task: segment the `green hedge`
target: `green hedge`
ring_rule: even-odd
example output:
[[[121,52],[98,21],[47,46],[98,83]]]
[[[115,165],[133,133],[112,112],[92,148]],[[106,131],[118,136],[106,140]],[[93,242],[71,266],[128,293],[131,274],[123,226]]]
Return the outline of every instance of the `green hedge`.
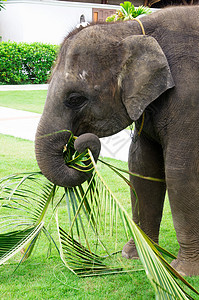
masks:
[[[38,43],[33,43],[29,44],[27,43],[5,42],[0,42],[0,84],[31,84],[46,83],[48,79],[52,66],[56,58],[58,50],[58,46],[46,44]]]

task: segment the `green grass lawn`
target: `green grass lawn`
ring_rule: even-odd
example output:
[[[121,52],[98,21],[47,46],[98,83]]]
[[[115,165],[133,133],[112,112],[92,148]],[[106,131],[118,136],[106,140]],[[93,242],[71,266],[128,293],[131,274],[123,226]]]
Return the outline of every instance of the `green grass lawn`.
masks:
[[[46,90],[43,90],[39,91],[0,91],[0,106],[22,110],[29,111],[37,113],[42,113],[47,93],[47,91]]]

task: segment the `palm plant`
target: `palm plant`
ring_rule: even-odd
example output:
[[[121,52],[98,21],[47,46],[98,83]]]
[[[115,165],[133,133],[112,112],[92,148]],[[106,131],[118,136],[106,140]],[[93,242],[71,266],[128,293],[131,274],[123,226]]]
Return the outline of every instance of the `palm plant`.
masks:
[[[148,7],[140,6],[136,9],[132,3],[128,1],[124,1],[126,2],[120,4],[121,8],[122,9],[117,10],[116,13],[106,19],[107,22],[122,21],[130,20],[135,18],[141,15],[146,14],[150,14],[151,12],[151,11]]]
[[[109,188],[100,174],[89,150],[79,153],[74,150],[74,142],[75,138],[72,134],[64,153],[66,164],[83,172],[93,172],[90,180],[82,185],[72,188],[59,188],[44,178],[41,173],[19,174],[6,177],[1,180],[0,199],[2,203],[1,207],[0,238],[0,265],[23,249],[23,256],[21,261],[29,257],[36,243],[41,232],[42,232],[55,243],[47,229],[45,215],[51,203],[53,216],[55,213],[59,242],[59,254],[66,267],[75,274],[81,277],[135,271],[134,266],[126,266],[119,254],[121,247],[121,236],[124,243],[124,238],[128,239],[133,236],[142,265],[155,291],[157,299],[192,299],[182,288],[176,280],[176,277],[198,294],[167,262],[162,254],[176,258],[149,239],[133,221]],[[124,171],[107,164],[105,164],[117,174],[133,189],[132,183],[124,176]],[[65,211],[65,221],[59,214],[60,209]]]

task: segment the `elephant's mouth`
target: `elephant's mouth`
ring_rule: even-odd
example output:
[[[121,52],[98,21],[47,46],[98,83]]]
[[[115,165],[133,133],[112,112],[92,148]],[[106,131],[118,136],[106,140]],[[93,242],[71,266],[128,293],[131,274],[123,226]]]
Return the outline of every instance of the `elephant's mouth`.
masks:
[[[43,134],[39,127],[38,128],[35,140],[35,151],[37,162],[41,171],[45,177],[55,184],[60,186],[67,187],[71,187],[76,186],[81,184],[88,179],[90,175],[70,167],[66,165],[64,154],[64,147],[68,142],[71,135],[69,131],[65,130],[59,131],[52,134]],[[92,151],[95,161],[98,158],[100,151],[101,146],[98,137],[93,134],[87,134],[82,135],[76,139],[74,146],[77,151],[81,153],[88,148]]]

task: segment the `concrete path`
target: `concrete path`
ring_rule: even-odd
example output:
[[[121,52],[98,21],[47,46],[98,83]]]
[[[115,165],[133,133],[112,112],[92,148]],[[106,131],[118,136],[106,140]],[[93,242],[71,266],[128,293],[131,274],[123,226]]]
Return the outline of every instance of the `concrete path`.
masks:
[[[41,115],[40,114],[3,107],[0,107],[0,133],[9,135],[29,140],[34,141],[37,126]],[[100,155],[104,157],[108,157],[124,161],[128,161],[128,151],[131,143],[130,132],[129,130],[124,130],[119,133],[105,138],[101,138],[102,149]],[[0,91],[13,90],[32,90],[47,89],[47,85],[27,85],[25,86],[0,86]]]
[[[25,85],[0,85],[0,91],[7,91],[24,90],[47,90],[48,88],[48,84],[36,84],[34,85],[29,84]]]
[[[36,129],[41,115],[40,114],[24,111],[9,108],[1,107],[0,108],[0,133],[9,135],[25,139],[34,141]]]

